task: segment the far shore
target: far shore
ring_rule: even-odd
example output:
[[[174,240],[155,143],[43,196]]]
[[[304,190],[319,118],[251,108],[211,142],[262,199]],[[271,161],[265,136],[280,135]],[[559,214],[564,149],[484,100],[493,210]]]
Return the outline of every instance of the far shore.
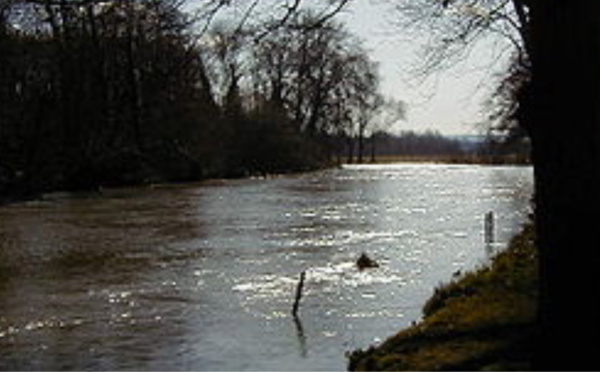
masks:
[[[454,164],[479,164],[502,165],[532,165],[529,157],[515,154],[505,155],[488,155],[466,154],[464,155],[378,155],[374,158],[368,157],[363,160],[363,164],[379,164],[402,163],[431,163]]]

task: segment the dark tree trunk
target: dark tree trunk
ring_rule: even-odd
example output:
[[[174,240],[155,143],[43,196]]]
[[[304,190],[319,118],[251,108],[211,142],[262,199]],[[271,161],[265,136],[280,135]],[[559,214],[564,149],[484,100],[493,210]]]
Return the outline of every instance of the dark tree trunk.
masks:
[[[348,164],[352,164],[354,161],[354,149],[355,147],[354,142],[354,138],[351,136],[347,136],[346,142],[347,144],[347,152],[348,150],[347,157],[347,162]]]
[[[376,152],[377,138],[372,134],[370,138],[371,146],[371,163],[375,163],[376,161]]]
[[[597,353],[597,336],[600,331],[600,302],[596,297],[600,292],[599,230],[600,156],[599,149],[600,107],[600,1],[537,0],[531,2],[531,42],[532,80],[522,99],[521,123],[528,130],[532,140],[536,187],[536,213],[540,255],[541,292],[539,318],[541,328],[535,362],[536,369],[555,370],[600,369],[600,357]]]
[[[360,123],[359,121],[358,140],[358,154],[357,163],[362,164],[364,160],[365,139],[365,135],[366,123],[361,121]]]
[[[142,130],[142,112],[143,106],[142,102],[141,83],[140,79],[141,77],[140,65],[136,59],[137,49],[136,33],[137,21],[134,6],[134,1],[130,0],[127,3],[127,15],[128,19],[126,20],[127,44],[127,82],[129,86],[129,97],[132,129],[133,135],[133,143],[139,153],[143,152],[144,144]]]

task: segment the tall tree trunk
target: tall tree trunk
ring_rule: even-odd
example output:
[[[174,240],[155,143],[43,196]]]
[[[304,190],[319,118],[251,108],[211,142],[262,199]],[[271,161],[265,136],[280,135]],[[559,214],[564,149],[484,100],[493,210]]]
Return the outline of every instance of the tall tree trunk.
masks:
[[[350,164],[354,163],[354,148],[355,150],[354,138],[353,136],[347,135],[346,139],[347,149],[347,163]]]
[[[600,258],[597,228],[600,222],[600,151],[600,25],[600,1],[536,0],[531,3],[532,79],[523,101],[521,122],[528,130],[532,139],[536,186],[536,210],[540,257],[541,292],[539,317],[541,330],[535,363],[536,368],[550,370],[600,369],[600,359],[597,354],[596,338],[600,330],[600,302],[596,297],[600,292]]]
[[[127,77],[129,88],[129,96],[131,115],[133,138],[133,142],[138,152],[143,153],[144,145],[142,130],[142,108],[143,110],[141,87],[141,73],[139,64],[136,59],[137,50],[136,39],[140,35],[137,31],[137,18],[134,0],[128,0],[127,5],[127,18],[126,22],[127,38]]]
[[[359,121],[358,140],[358,156],[357,163],[362,164],[364,160],[365,137],[366,125],[366,121],[361,120]]]
[[[377,139],[375,135],[371,134],[370,138],[371,146],[371,163],[375,163],[376,161],[376,154],[377,150],[376,149],[377,143]]]

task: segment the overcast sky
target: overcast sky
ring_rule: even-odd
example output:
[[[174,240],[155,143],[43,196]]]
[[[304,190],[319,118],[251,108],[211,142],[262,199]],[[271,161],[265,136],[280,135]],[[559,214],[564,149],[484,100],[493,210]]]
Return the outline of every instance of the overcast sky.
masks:
[[[498,48],[493,48],[488,44],[483,43],[472,51],[467,60],[451,69],[431,76],[425,81],[412,76],[409,72],[411,66],[418,62],[420,49],[425,41],[413,38],[409,40],[402,36],[401,30],[394,26],[392,21],[397,15],[384,0],[356,0],[339,18],[347,23],[348,27],[363,40],[373,59],[379,62],[382,79],[382,89],[384,93],[406,102],[408,106],[407,120],[396,125],[394,130],[438,130],[444,134],[470,134],[477,133],[475,123],[485,121],[485,115],[482,104],[494,85],[493,78],[506,62],[507,53],[503,54],[500,61]]]

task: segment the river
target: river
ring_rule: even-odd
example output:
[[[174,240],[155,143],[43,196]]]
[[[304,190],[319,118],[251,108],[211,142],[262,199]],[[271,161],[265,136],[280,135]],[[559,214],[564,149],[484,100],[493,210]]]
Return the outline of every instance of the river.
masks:
[[[533,184],[531,167],[415,164],[355,165],[311,173],[262,179],[224,180],[194,184],[105,190],[101,194],[77,195],[62,193],[51,194],[41,200],[0,207],[0,369],[205,370],[341,370],[346,368],[345,353],[380,341],[420,318],[422,305],[438,284],[451,278],[453,273],[477,267],[488,261],[490,248],[484,241],[483,223],[486,212],[496,213],[494,250],[503,246],[528,217]],[[308,272],[297,322],[290,314],[299,273]],[[358,271],[354,263],[363,251],[378,262],[381,267]]]

